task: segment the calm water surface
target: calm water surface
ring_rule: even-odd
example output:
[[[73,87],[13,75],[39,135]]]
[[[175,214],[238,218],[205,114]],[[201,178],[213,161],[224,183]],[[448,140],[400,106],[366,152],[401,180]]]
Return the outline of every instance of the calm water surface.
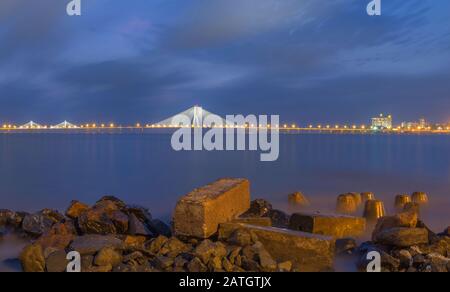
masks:
[[[77,199],[91,204],[104,194],[115,195],[128,202],[147,206],[155,216],[168,219],[178,198],[193,189],[223,177],[245,177],[251,180],[253,198],[267,198],[283,209],[288,208],[285,202],[288,193],[299,190],[311,198],[316,209],[328,210],[333,208],[338,193],[372,191],[391,208],[395,194],[421,190],[429,193],[432,202],[429,209],[431,225],[442,230],[450,224],[450,136],[339,135],[312,134],[296,135],[282,135],[280,139],[280,157],[278,161],[270,163],[259,161],[259,154],[255,152],[174,152],[170,146],[170,134],[0,134],[0,207],[16,210],[33,211],[48,207],[64,210],[72,199]]]

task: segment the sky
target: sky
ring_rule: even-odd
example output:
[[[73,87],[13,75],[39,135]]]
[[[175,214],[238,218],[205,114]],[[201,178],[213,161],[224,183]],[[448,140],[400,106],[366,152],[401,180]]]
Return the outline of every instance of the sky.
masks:
[[[0,122],[22,123],[31,120],[43,123],[54,123],[66,120],[77,122],[155,123],[195,105],[200,105],[210,111],[221,115],[236,114],[279,114],[282,122],[311,123],[368,123],[370,117],[383,113],[392,114],[396,122],[418,120],[421,116],[435,122],[450,122],[450,0],[382,0],[382,17],[369,17],[366,12],[367,0],[336,0],[332,1],[298,0],[82,0],[82,17],[69,17],[66,13],[67,0],[0,0]]]

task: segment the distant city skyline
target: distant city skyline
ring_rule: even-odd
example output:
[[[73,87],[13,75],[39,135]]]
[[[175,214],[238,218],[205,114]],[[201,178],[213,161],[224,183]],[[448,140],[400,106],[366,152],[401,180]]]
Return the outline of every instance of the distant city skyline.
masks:
[[[346,123],[369,124],[370,118],[382,112],[393,115],[396,122],[413,121],[425,117],[433,123],[450,123],[450,20],[448,16],[450,1],[442,0],[405,1],[393,0],[383,2],[383,16],[370,18],[365,11],[366,1],[354,0],[319,1],[313,0],[191,0],[84,1],[85,11],[82,16],[73,18],[66,15],[66,1],[44,0],[35,3],[25,0],[3,0],[0,6],[0,123],[24,123],[29,120],[55,124],[65,121],[90,121],[129,124],[157,121],[196,104],[200,104],[218,114],[277,114],[283,121],[304,124],[342,124]]]

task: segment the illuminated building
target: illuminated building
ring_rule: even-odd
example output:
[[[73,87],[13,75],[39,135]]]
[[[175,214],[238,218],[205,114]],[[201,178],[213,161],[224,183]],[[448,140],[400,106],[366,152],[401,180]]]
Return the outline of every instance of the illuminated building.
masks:
[[[382,114],[381,113],[379,117],[372,118],[372,122],[371,127],[373,130],[381,130],[392,129],[393,121],[392,117],[391,115],[385,116]]]

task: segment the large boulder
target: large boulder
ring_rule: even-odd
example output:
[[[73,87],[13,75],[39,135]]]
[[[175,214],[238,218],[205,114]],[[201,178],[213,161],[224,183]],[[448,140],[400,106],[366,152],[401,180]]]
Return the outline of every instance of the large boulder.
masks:
[[[85,236],[78,237],[71,243],[70,248],[71,250],[79,252],[82,255],[93,255],[100,251],[101,249],[109,247],[118,250],[122,250],[124,247],[124,243],[119,239],[114,236],[110,235],[102,236],[104,235],[83,235]]]
[[[291,261],[295,270],[308,272],[327,271],[333,270],[334,263],[335,241],[332,237],[313,234],[271,227],[263,227],[250,225],[231,223],[220,224],[219,235],[219,239],[226,241],[235,231],[240,229],[249,232],[261,242],[265,248],[277,262]]]
[[[375,239],[379,233],[389,229],[402,227],[407,228],[413,228],[417,227],[418,221],[418,214],[415,212],[404,212],[394,215],[396,216],[386,216],[379,219],[375,228],[372,235],[372,239],[376,240]]]
[[[296,213],[291,216],[289,228],[293,230],[330,236],[337,238],[356,237],[362,236],[365,232],[366,228],[366,220],[361,217],[356,217],[340,215],[330,215],[314,213]]]
[[[400,227],[398,228],[393,228],[385,230],[377,234],[377,235],[374,239],[375,242],[381,244],[401,248],[405,248],[418,245],[425,244],[429,243],[428,235],[428,231],[423,228],[408,228]]]
[[[77,219],[81,214],[89,209],[89,206],[85,204],[78,201],[72,201],[69,207],[66,211],[66,216],[72,219]]]
[[[148,209],[144,207],[135,205],[129,205],[127,206],[126,207],[127,213],[132,214],[142,222],[146,223],[152,221],[152,216]]]
[[[45,259],[42,247],[41,246],[37,244],[26,246],[20,255],[20,259],[24,272],[45,272],[46,262],[45,264]]]
[[[153,237],[154,235],[145,224],[138,219],[134,213],[129,214],[129,231],[128,231],[130,235],[139,236]]]
[[[44,251],[48,249],[53,249],[62,250],[68,247],[70,243],[74,240],[76,236],[76,232],[75,228],[72,223],[69,221],[64,223],[58,223],[52,226],[50,230],[37,239],[36,243],[42,247]]]
[[[123,202],[113,197],[105,197],[99,201],[91,208],[81,213],[78,218],[78,224],[80,231],[84,234],[99,234],[103,235],[112,234],[126,234],[128,231],[128,216],[122,211],[125,205]]]
[[[121,210],[125,208],[126,208],[126,204],[121,200],[113,196],[105,196],[96,202],[96,205],[101,205],[105,203],[105,202],[108,204],[112,203],[113,204],[117,207],[117,209]]]
[[[45,233],[50,230],[53,225],[64,220],[65,219],[63,215],[56,211],[48,209],[46,209],[34,214],[26,215],[22,223],[22,229],[29,234],[33,236],[39,236]]]
[[[174,214],[174,231],[176,236],[194,237],[203,239],[208,238],[216,233],[220,223],[228,222],[234,219],[248,210],[250,206],[250,184],[248,180],[244,179],[221,179],[211,184],[195,190],[182,198],[178,202]]]

